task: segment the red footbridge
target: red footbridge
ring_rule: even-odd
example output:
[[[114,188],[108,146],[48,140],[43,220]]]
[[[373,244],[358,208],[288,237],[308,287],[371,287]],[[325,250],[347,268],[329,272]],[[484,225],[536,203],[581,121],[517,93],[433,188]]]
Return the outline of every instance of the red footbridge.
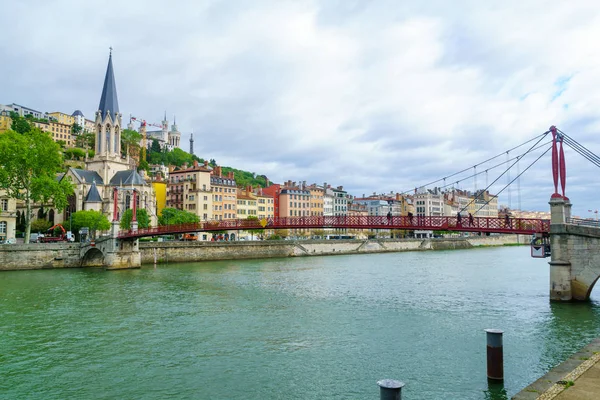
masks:
[[[259,220],[237,219],[217,221],[210,221],[188,224],[160,226],[135,230],[119,231],[118,239],[134,239],[144,237],[199,232],[290,229],[335,229],[376,230],[381,229],[392,230],[412,230],[469,232],[519,234],[550,233],[550,220],[545,219],[513,218],[508,219],[487,217],[462,218],[441,216],[395,216],[391,217],[381,216],[313,216],[309,217],[276,217]]]

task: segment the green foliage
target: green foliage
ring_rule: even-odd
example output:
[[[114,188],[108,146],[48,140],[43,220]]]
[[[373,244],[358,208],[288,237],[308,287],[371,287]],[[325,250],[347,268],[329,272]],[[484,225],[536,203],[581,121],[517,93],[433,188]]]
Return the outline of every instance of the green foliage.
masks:
[[[137,170],[139,171],[144,170],[147,172],[151,171],[150,170],[150,167],[147,161],[142,159],[140,159],[139,164]]]
[[[76,137],[75,145],[80,148],[87,148],[94,149],[95,147],[95,134],[93,133],[84,133]]]
[[[251,233],[252,236],[262,234],[264,231],[264,229],[246,229],[247,232]],[[247,221],[258,221],[258,217],[253,215],[251,215],[247,217]]]
[[[56,226],[53,231],[53,236],[60,236],[62,234],[62,230],[60,226]]]
[[[60,147],[61,149],[65,149],[67,143],[65,142],[67,141],[61,140],[57,140],[56,142]]]
[[[276,234],[273,234],[269,236],[265,239],[268,240],[282,240],[285,239],[280,236]]]
[[[11,129],[16,132],[23,134],[29,132],[33,129],[33,124],[29,123],[28,118],[21,117],[18,113],[10,111],[10,117],[12,121],[11,125]],[[33,116],[28,114],[29,120],[33,120]]]
[[[58,172],[62,172],[63,160],[59,147],[48,134],[34,128],[30,131],[21,134],[14,131],[8,131],[0,136],[0,189],[4,189],[10,197],[23,201],[26,206],[26,242],[29,241],[31,222],[31,207],[33,203],[52,204],[55,209],[62,210],[67,206],[67,197],[73,193],[73,186],[69,179],[56,180]]]
[[[186,152],[178,148],[176,148],[171,151],[167,151],[160,149],[160,146],[157,140],[153,139],[150,150],[147,155],[146,159],[151,164],[155,164],[174,165],[180,167],[185,163],[192,165],[193,161],[197,161],[202,164],[204,160]]]
[[[95,236],[95,232],[98,230],[103,231],[110,229],[110,223],[108,219],[105,215],[100,212],[92,210],[81,210],[83,211],[78,211],[72,214],[71,219],[72,223],[71,230],[77,232],[83,227],[88,227],[92,236]]]
[[[231,171],[233,171],[235,180],[238,187],[244,187],[250,186],[256,187],[267,187],[267,180],[264,175],[256,176],[255,173],[237,169],[230,167],[223,167],[222,170],[224,175],[226,175]]]
[[[84,160],[85,158],[85,150],[78,148],[71,148],[63,150],[63,154],[64,158],[70,160]]]
[[[80,135],[82,133],[83,129],[81,126],[76,123],[74,123],[71,130],[72,134],[76,135]]]
[[[162,151],[159,143],[156,139],[152,139],[152,141],[150,151],[154,153],[161,153]]]
[[[158,220],[159,225],[163,226],[168,225],[175,225],[191,223],[195,223],[199,222],[199,218],[197,215],[184,210],[181,210],[173,208],[164,208]]]
[[[88,158],[93,158],[95,155],[95,151],[93,150],[88,150]]]
[[[138,228],[148,228],[150,224],[150,217],[145,209],[136,209],[136,217],[138,224]],[[133,213],[132,209],[127,209],[123,214],[121,218],[120,224],[120,228],[129,230],[131,229],[131,225]]]
[[[121,145],[123,154],[130,154],[130,149],[137,148],[141,146],[139,144],[142,138],[141,134],[134,130],[124,129],[121,133]]]
[[[47,231],[51,226],[51,222],[44,219],[37,219],[31,223],[31,230],[35,232],[39,232],[43,233]]]

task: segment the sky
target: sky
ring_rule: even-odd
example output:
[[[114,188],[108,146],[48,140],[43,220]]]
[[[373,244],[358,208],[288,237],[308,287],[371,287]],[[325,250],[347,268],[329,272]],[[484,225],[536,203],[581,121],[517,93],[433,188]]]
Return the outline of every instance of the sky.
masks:
[[[176,115],[183,150],[189,151],[189,136],[193,131],[195,155],[226,165],[265,175],[273,182],[294,181],[342,186],[352,195],[411,191],[432,181],[467,190],[483,189],[506,169],[490,167],[525,152],[535,141],[506,154],[508,150],[543,134],[553,124],[596,154],[600,153],[600,44],[600,6],[594,1],[423,1],[417,2],[345,0],[161,1],[44,1],[31,0],[3,4],[0,14],[3,38],[0,42],[0,103],[25,105],[38,110],[71,113],[78,108],[90,119],[98,107],[109,50],[111,46],[121,114],[159,123],[166,111],[170,120]],[[499,202],[516,209],[548,211],[548,201],[553,191],[550,152],[527,170],[528,165],[549,147],[549,136],[539,142],[545,146],[525,157],[489,189],[496,194],[521,171],[528,170],[499,196]],[[577,215],[589,218],[600,207],[598,196],[600,187],[597,167],[566,148],[567,174],[566,192]],[[499,154],[503,156],[485,164],[477,164]],[[480,175],[470,179],[475,164]],[[465,168],[466,173],[448,177]]]

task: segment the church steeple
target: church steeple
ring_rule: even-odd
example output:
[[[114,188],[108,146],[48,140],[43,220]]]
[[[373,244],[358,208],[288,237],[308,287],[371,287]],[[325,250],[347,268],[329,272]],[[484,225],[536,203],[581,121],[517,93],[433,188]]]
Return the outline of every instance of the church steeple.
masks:
[[[114,115],[119,112],[118,100],[114,75],[112,61],[112,47],[111,49],[108,64],[105,77],[104,84],[101,97],[99,106],[99,110],[102,114],[102,119],[104,119],[108,113],[110,114],[112,119],[115,119]]]

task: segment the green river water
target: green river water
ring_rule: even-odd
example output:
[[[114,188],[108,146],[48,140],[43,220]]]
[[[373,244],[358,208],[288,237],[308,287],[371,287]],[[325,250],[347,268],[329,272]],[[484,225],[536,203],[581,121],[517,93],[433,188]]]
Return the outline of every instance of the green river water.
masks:
[[[528,246],[461,250],[213,262],[145,266],[140,270],[106,272],[98,270],[53,270],[0,272],[0,399],[379,399],[378,379],[389,378],[405,381],[402,399],[507,399],[600,334],[600,289],[596,289],[591,304],[551,304],[548,299],[549,268],[546,260],[530,259]],[[504,329],[505,385],[487,388],[484,328]]]

